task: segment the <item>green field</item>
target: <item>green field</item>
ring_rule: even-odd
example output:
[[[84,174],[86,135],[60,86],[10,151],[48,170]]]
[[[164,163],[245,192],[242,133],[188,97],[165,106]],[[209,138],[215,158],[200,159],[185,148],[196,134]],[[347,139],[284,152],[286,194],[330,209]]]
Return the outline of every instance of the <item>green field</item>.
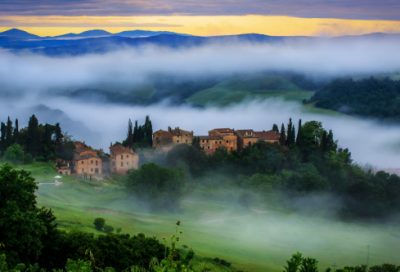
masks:
[[[180,245],[188,245],[200,256],[213,258],[217,257],[232,262],[232,269],[246,269],[250,271],[282,271],[285,261],[294,253],[298,251],[307,256],[319,259],[320,270],[335,263],[342,267],[346,265],[358,265],[366,262],[366,245],[371,244],[370,264],[381,264],[385,262],[398,264],[398,252],[400,252],[400,227],[362,225],[343,223],[315,217],[302,216],[271,206],[253,207],[249,210],[221,201],[200,199],[196,191],[189,197],[183,201],[179,212],[171,214],[162,213],[156,214],[148,212],[144,206],[131,199],[122,186],[121,177],[97,181],[85,181],[81,182],[73,177],[63,177],[61,185],[41,184],[37,193],[38,205],[54,209],[60,229],[75,229],[102,234],[94,229],[93,220],[100,216],[105,218],[107,223],[116,228],[121,227],[123,233],[136,234],[142,232],[150,236],[167,237],[173,233],[175,220],[181,220],[184,234]],[[30,170],[40,183],[52,183],[56,174],[51,163],[37,163],[33,166],[24,166],[25,169]],[[224,271],[221,267],[211,271]]]
[[[257,75],[259,76],[237,77],[223,81],[211,88],[200,91],[191,96],[186,99],[186,102],[196,105],[206,106],[207,105],[226,106],[230,104],[237,103],[247,100],[261,100],[271,98],[281,97],[286,100],[297,101],[301,101],[304,99],[309,99],[314,93],[314,92],[301,89],[281,76],[261,75]]]

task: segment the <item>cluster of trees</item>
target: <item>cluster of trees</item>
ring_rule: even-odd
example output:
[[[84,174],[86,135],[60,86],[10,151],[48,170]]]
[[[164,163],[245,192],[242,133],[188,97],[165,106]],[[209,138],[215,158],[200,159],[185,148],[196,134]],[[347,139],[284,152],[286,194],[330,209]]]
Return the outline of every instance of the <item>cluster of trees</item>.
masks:
[[[208,180],[207,176],[212,176],[212,182],[206,185],[212,187],[222,180],[230,180],[222,188],[228,188],[233,186],[263,194],[263,199],[269,199],[278,193],[285,195],[290,199],[318,194],[330,194],[341,206],[338,212],[340,216],[346,219],[360,218],[387,217],[400,211],[400,179],[397,175],[393,175],[383,172],[373,173],[371,169],[366,170],[352,162],[351,153],[347,148],[339,148],[337,140],[334,140],[333,132],[324,130],[321,122],[313,121],[302,124],[300,119],[297,134],[291,119],[285,128],[281,128],[281,139],[280,144],[269,143],[261,141],[251,146],[247,146],[241,152],[233,151],[229,153],[227,149],[222,147],[209,156],[203,152],[198,141],[193,141],[192,145],[183,144],[175,146],[166,156],[157,158],[157,164],[171,168],[182,167],[186,169],[189,178],[200,185]],[[247,203],[245,199],[241,199],[241,203]],[[226,178],[219,179],[215,176],[222,176]]]
[[[54,160],[56,158],[71,159],[73,155],[73,151],[75,146],[71,138],[67,133],[63,133],[59,123],[52,125],[46,123],[45,125],[39,123],[39,122],[35,115],[32,115],[29,120],[27,127],[19,129],[18,119],[16,119],[14,125],[9,116],[6,123],[1,122],[1,140],[0,144],[1,150],[1,154],[9,161],[31,163],[34,157],[36,161]]]
[[[109,234],[96,236],[91,233],[86,233],[76,230],[67,232],[59,230],[55,222],[56,218],[51,210],[37,207],[35,191],[39,188],[29,173],[23,170],[16,170],[7,163],[0,168],[0,255],[5,254],[9,265],[13,267],[17,264],[22,263],[28,266],[37,262],[40,267],[50,271],[54,269],[61,269],[65,267],[68,259],[79,260],[91,260],[91,256],[96,260],[95,266],[99,268],[112,267],[119,272],[133,265],[147,267],[154,256],[160,260],[164,257],[165,249],[165,244],[161,243],[154,237],[147,237],[143,234],[132,236],[125,234]],[[0,270],[4,271],[4,264],[0,264]],[[5,260],[0,258],[0,262]],[[91,254],[87,254],[89,250]]]
[[[314,103],[318,107],[329,109],[349,114],[391,120],[396,121],[400,121],[400,81],[394,81],[388,78],[382,80],[371,77],[370,78],[356,81],[352,79],[338,79],[333,81],[314,94],[314,95],[309,101],[305,101],[305,103]]]
[[[96,230],[100,231],[104,231],[106,233],[112,233],[114,231],[114,227],[113,227],[110,225],[106,225],[105,223],[105,219],[103,218],[96,218],[93,223],[96,229]],[[122,229],[121,228],[117,228],[116,231],[118,234],[120,233]]]
[[[130,119],[129,119],[128,123],[127,136],[125,140],[121,143],[117,141],[114,145],[118,144],[122,144],[123,146],[132,148],[135,150],[138,148],[148,148],[152,147],[153,139],[153,132],[152,123],[149,117],[150,116],[146,116],[144,125],[138,125],[138,121],[136,119],[134,127],[133,125]]]

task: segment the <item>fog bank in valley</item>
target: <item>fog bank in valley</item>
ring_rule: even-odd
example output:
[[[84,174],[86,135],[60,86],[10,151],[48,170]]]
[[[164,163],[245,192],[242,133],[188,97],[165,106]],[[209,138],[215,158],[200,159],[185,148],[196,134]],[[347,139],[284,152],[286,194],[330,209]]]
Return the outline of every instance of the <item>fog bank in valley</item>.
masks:
[[[168,126],[181,128],[189,131],[193,130],[196,135],[207,135],[208,131],[215,128],[227,127],[237,129],[270,130],[275,122],[280,127],[281,123],[287,124],[289,117],[294,119],[296,130],[299,117],[304,122],[315,120],[321,121],[325,129],[333,131],[335,139],[339,139],[339,147],[349,148],[355,161],[361,164],[369,163],[375,166],[400,168],[399,144],[400,126],[385,125],[375,121],[362,120],[346,116],[330,116],[305,112],[302,106],[294,102],[288,102],[278,99],[269,99],[261,102],[253,101],[225,108],[209,108],[203,109],[186,106],[171,106],[167,103],[151,105],[146,107],[138,106],[134,107],[108,104],[94,104],[75,101],[63,98],[54,98],[44,100],[27,100],[21,101],[16,105],[10,106],[2,100],[0,104],[0,113],[4,121],[9,114],[12,119],[21,118],[20,126],[25,126],[28,119],[27,115],[37,112],[29,106],[41,103],[53,109],[59,109],[65,113],[64,120],[69,121],[64,125],[60,119],[62,128],[68,131],[77,140],[84,141],[94,147],[108,150],[110,142],[121,141],[125,139],[128,119],[138,120],[139,124],[143,123],[146,115],[150,115],[154,131],[161,129],[167,130]],[[50,110],[48,113],[39,115],[39,121],[43,123],[48,122],[52,123],[56,121],[53,114]]]

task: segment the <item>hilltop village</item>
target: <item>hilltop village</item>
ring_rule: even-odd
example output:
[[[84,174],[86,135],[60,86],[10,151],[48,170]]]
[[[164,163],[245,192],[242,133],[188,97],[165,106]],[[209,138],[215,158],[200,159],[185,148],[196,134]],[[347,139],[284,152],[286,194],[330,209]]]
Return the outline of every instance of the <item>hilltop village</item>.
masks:
[[[218,148],[225,147],[229,152],[236,151],[242,151],[244,147],[249,146],[261,140],[267,142],[279,144],[279,140],[280,134],[274,130],[266,131],[255,131],[251,129],[236,130],[229,128],[219,128],[211,130],[204,136],[196,136],[193,131],[188,131],[178,128],[172,129],[169,126],[167,130],[159,130],[153,133],[152,152],[146,152],[146,157],[150,157],[154,154],[166,152],[170,151],[174,146],[182,144],[191,144],[197,138],[201,147],[204,152],[209,155],[215,152]],[[57,160],[56,166],[59,174],[68,175],[88,175],[93,176],[111,173],[126,175],[128,169],[138,169],[139,165],[139,154],[132,149],[121,144],[117,144],[109,146],[109,154],[107,154],[101,149],[96,150],[84,143],[86,142],[74,141],[75,147],[72,161],[67,161]]]

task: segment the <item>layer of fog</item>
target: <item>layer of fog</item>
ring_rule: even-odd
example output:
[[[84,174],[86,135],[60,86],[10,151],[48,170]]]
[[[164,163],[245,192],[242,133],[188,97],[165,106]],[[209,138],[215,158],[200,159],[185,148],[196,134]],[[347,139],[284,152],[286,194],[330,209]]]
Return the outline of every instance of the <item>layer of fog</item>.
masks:
[[[20,118],[20,127],[27,125],[28,116],[41,111],[30,106],[41,103],[52,109],[59,109],[65,113],[64,118],[59,120],[62,128],[72,134],[76,140],[84,141],[95,148],[102,148],[107,151],[111,142],[120,141],[126,139],[126,134],[128,119],[138,120],[140,124],[144,123],[145,116],[150,115],[154,131],[161,129],[167,130],[168,126],[177,127],[190,131],[194,131],[195,135],[207,135],[208,131],[215,128],[227,127],[237,129],[271,130],[273,124],[287,124],[289,117],[293,118],[297,131],[297,122],[300,117],[304,123],[311,120],[317,120],[322,122],[325,129],[333,131],[335,139],[339,139],[339,146],[350,149],[353,158],[357,163],[364,164],[369,163],[375,166],[384,167],[400,168],[400,157],[398,149],[400,138],[400,127],[382,124],[378,122],[358,119],[346,116],[335,116],[311,113],[304,110],[305,108],[298,103],[285,101],[277,99],[269,99],[262,102],[253,101],[225,108],[212,108],[200,109],[187,106],[171,107],[167,103],[154,105],[146,107],[138,106],[134,107],[115,105],[83,103],[63,98],[54,98],[50,99],[22,99],[12,103],[4,100],[0,101],[0,115],[5,122],[8,115],[13,119]],[[57,120],[53,111],[43,111],[38,118],[41,123],[53,123]]]
[[[162,73],[195,78],[204,75],[228,75],[234,73],[252,73],[266,70],[285,71],[293,71],[315,77],[333,77],[347,75],[370,75],[378,73],[396,71],[400,69],[400,53],[398,49],[400,41],[394,40],[374,40],[342,41],[322,40],[318,42],[296,40],[283,44],[242,44],[244,43],[218,45],[181,49],[171,49],[149,46],[134,49],[130,48],[105,54],[92,54],[76,57],[53,58],[26,53],[14,54],[4,50],[0,50],[0,83],[3,89],[14,91],[19,90],[26,93],[57,88],[79,88],[92,85],[110,84],[116,86],[138,84],[142,83],[151,75]]]

